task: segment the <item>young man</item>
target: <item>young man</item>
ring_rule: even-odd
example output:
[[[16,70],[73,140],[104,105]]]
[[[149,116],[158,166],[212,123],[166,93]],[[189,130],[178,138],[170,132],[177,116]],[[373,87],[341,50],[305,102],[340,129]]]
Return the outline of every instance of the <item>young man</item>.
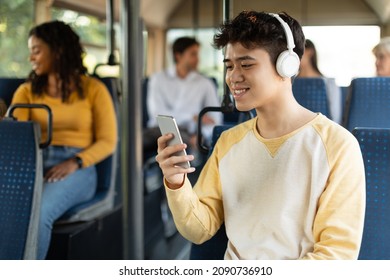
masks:
[[[169,134],[159,137],[157,158],[164,175],[168,201],[177,226],[182,235],[194,243],[201,243],[211,238],[224,221],[229,241],[224,259],[357,259],[362,236],[365,204],[365,175],[361,153],[356,139],[345,129],[318,113],[314,113],[300,106],[293,96],[290,76],[296,75],[304,48],[304,35],[298,22],[285,13],[277,15],[251,11],[241,13],[233,20],[224,24],[214,39],[216,47],[225,49],[226,81],[235,99],[237,108],[243,111],[256,109],[257,117],[222,133],[193,190],[185,174],[194,172],[194,168],[184,169],[176,166],[180,162],[194,159],[191,155],[179,157],[172,156],[176,151],[185,148],[186,144],[167,147],[167,141],[173,137]]]

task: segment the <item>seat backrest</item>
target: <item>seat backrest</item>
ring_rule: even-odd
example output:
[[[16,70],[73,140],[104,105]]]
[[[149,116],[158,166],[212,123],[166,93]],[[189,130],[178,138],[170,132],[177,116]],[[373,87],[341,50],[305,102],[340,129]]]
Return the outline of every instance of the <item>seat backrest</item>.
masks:
[[[226,229],[223,223],[220,228],[217,232],[212,238],[205,242],[199,245],[195,244],[191,244],[190,259],[193,260],[223,260],[225,252],[227,247],[228,239],[226,233]]]
[[[346,102],[348,94],[349,94],[350,88],[349,86],[343,86],[341,87],[340,88],[341,92],[341,96],[342,112],[342,117],[345,113],[346,107]]]
[[[390,128],[385,129],[377,128],[355,128],[353,133],[359,142],[363,157],[365,167],[366,183],[366,207],[364,227],[363,238],[359,255],[359,259],[377,260],[379,259],[390,260],[390,171]]]
[[[326,116],[330,118],[329,104],[327,97],[327,92],[325,79],[320,77],[316,78],[295,78],[292,85],[293,94],[298,103],[304,107],[314,112],[319,112]]]
[[[352,80],[350,92],[347,97],[346,106],[343,118],[343,124],[347,129],[351,131],[356,127],[375,127],[379,128],[384,127],[390,127],[390,77],[372,77],[368,78],[357,78]]]
[[[226,233],[225,225],[223,223],[220,228],[214,236],[209,240],[200,245],[194,244],[191,245],[190,260],[223,260],[224,256],[227,246],[228,239]],[[214,126],[211,145],[209,152],[210,156],[216,143],[221,134],[226,130],[234,126],[233,124],[228,125]]]
[[[17,78],[0,78],[0,99],[4,100],[5,103],[8,107],[11,103],[12,99],[14,93],[18,87],[18,86],[22,84],[27,79]]]
[[[236,124],[225,124],[223,125],[218,125],[213,128],[213,130],[209,155],[210,156],[219,138],[224,131],[229,129],[233,127]]]
[[[33,122],[20,122],[9,120],[2,120],[0,124],[0,194],[0,259],[36,259],[37,254],[38,224],[39,218],[41,194],[42,190],[42,156],[39,148],[40,136],[40,129],[38,124]]]
[[[61,217],[57,223],[67,223],[79,221],[89,221],[113,209],[115,204],[116,185],[119,166],[119,142],[114,152],[114,153],[96,165],[98,183],[95,195],[91,200],[77,205],[70,209]],[[117,79],[115,78],[99,78],[106,86],[111,95],[116,113],[118,129],[118,133],[120,132],[119,109],[120,109],[118,96]]]

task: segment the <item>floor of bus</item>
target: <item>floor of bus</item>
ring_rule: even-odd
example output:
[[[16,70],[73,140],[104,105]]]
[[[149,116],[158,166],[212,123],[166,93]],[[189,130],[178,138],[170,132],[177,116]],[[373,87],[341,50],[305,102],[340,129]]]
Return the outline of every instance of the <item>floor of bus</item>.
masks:
[[[56,225],[53,229],[52,239],[47,258],[49,260],[118,260],[123,259],[122,207],[120,205],[110,213],[92,221],[76,223],[64,225]],[[168,260],[179,259],[184,260],[189,258],[191,243],[185,239],[176,230],[169,238],[161,236],[146,244],[144,248],[145,259],[156,260]]]
[[[169,259],[185,260],[189,259],[190,255],[191,248],[191,244],[189,241],[182,237],[180,233],[176,232],[173,236],[168,238],[164,241],[160,241],[151,251],[151,254],[148,259],[153,259],[157,260],[164,259],[170,260]],[[195,172],[188,174],[188,177],[193,186],[194,186],[207,159],[207,157],[201,154],[201,158],[198,162]]]
[[[151,250],[151,253],[148,259],[153,260],[185,260],[189,259],[191,246],[191,243],[184,239],[178,232],[171,237],[164,240],[159,241],[157,245]]]

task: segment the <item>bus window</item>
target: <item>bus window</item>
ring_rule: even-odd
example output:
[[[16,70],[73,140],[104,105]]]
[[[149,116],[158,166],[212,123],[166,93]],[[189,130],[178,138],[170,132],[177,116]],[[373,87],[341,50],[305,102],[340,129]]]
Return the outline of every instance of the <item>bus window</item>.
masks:
[[[218,84],[218,94],[222,96],[223,85],[224,81],[223,76],[223,56],[221,51],[216,49],[212,46],[213,38],[215,33],[215,29],[211,28],[202,28],[195,31],[192,29],[170,29],[167,33],[166,62],[169,67],[173,65],[172,51],[171,47],[175,39],[179,37],[186,36],[191,36],[196,38],[200,43],[200,49],[198,70],[203,74],[209,77],[212,77],[216,79]]]
[[[352,78],[359,77],[367,77],[375,75],[375,58],[372,52],[373,47],[379,42],[380,36],[380,28],[377,26],[305,26],[303,29],[306,38],[312,40],[317,49],[318,55],[318,60],[319,68],[325,76],[336,78],[336,83],[340,86],[349,86]]]
[[[52,15],[53,19],[61,20],[71,25],[78,34],[85,49],[86,55],[84,59],[84,63],[87,68],[89,73],[93,73],[96,65],[107,62],[108,55],[107,44],[107,30],[106,23],[93,16],[69,10],[57,8],[52,8]],[[99,69],[99,76],[119,76],[118,67],[106,67]]]
[[[33,26],[34,12],[34,5],[33,1],[26,0],[22,1],[2,1],[0,7],[0,47],[2,54],[0,72],[0,77],[19,77],[23,78],[26,77],[31,69],[31,67],[27,60],[28,56],[27,39],[29,29]]]

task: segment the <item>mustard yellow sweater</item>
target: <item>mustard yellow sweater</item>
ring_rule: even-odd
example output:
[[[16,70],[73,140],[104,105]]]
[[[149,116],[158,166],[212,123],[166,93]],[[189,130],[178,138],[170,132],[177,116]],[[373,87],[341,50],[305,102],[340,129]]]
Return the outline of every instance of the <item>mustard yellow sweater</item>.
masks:
[[[60,98],[54,98],[46,94],[39,96],[33,95],[31,89],[31,83],[24,83],[17,89],[12,100],[12,104],[20,103],[35,104],[46,104],[51,108],[53,117],[53,132],[51,145],[58,146],[65,146],[78,147],[84,149],[77,155],[82,158],[84,168],[97,163],[105,158],[113,152],[116,146],[117,138],[117,126],[115,112],[111,96],[103,83],[96,79],[91,77],[83,76],[82,81],[85,97],[84,99],[80,99],[76,91],[70,94],[69,102],[63,103]],[[35,121],[40,124],[42,131],[42,139],[46,139],[47,135],[47,114],[44,110],[38,109],[17,109],[14,113],[17,119],[22,121],[29,120]]]

